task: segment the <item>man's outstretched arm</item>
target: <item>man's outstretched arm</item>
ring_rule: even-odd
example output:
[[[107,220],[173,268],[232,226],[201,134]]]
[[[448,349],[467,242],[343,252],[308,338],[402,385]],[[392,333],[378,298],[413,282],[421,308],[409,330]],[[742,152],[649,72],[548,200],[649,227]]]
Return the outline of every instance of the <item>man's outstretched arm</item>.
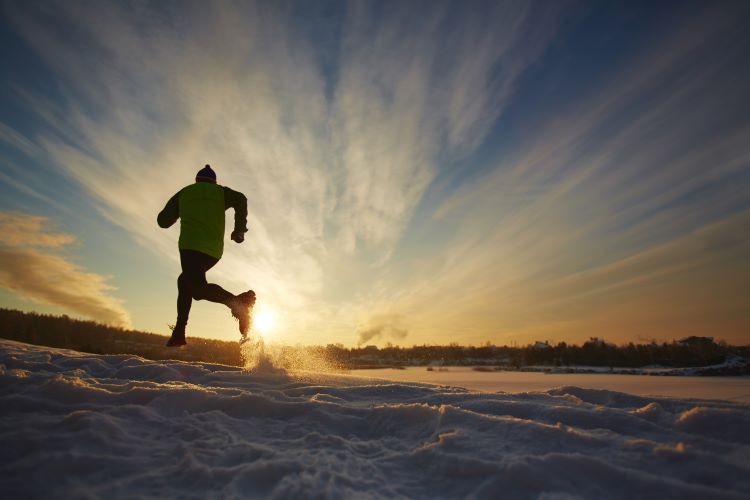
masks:
[[[176,222],[179,217],[179,192],[172,197],[171,197],[162,211],[158,214],[157,219],[158,225],[163,228],[169,228]]]
[[[230,238],[235,242],[240,243],[244,240],[244,233],[247,232],[247,200],[244,194],[241,193],[224,186],[225,209],[230,207],[234,209],[235,214],[234,221],[235,219],[234,229]]]

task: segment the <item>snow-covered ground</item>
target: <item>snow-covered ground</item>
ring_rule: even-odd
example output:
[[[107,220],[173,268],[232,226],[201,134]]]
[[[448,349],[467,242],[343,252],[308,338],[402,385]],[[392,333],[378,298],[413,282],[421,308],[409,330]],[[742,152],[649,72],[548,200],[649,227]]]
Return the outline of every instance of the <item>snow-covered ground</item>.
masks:
[[[625,498],[750,498],[750,405],[717,401],[655,398],[576,387],[563,387],[537,393],[478,393],[455,388],[327,374],[285,374],[274,370],[250,372],[227,366],[173,361],[155,362],[129,356],[92,355],[1,340],[0,345],[0,490],[3,498],[111,498],[339,497]]]

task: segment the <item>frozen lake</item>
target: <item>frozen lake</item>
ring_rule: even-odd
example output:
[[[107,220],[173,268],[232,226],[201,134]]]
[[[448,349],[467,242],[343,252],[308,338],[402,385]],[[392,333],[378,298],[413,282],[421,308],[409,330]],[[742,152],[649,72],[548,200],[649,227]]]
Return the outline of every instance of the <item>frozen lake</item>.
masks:
[[[622,392],[644,396],[659,396],[681,398],[719,399],[737,402],[750,403],[750,377],[699,377],[677,376],[653,376],[602,374],[550,374],[534,372],[481,372],[472,370],[471,367],[447,367],[447,371],[429,371],[424,367],[411,367],[404,369],[379,369],[351,370],[352,375],[378,378],[401,382],[418,382],[449,386],[456,386],[483,392],[503,392],[512,393],[545,391],[560,386],[573,386]]]

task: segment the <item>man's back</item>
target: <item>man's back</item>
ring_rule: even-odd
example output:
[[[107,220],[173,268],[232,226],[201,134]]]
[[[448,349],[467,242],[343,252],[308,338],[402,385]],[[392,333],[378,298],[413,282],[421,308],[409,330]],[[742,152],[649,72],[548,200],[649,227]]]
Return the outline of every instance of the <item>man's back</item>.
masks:
[[[223,253],[224,244],[225,218],[224,213],[227,208],[233,208],[235,212],[235,223],[231,239],[241,242],[246,231],[247,211],[247,201],[244,195],[227,187],[208,182],[197,182],[182,189],[170,199],[157,218],[159,225],[164,228],[170,227],[179,218],[181,222],[179,245],[180,250],[193,250],[201,252],[219,260]]]
[[[179,214],[181,225],[179,244],[179,248],[199,251],[218,259],[222,256],[223,252],[225,225],[225,201],[224,188],[216,184],[198,182],[182,189],[178,194]]]

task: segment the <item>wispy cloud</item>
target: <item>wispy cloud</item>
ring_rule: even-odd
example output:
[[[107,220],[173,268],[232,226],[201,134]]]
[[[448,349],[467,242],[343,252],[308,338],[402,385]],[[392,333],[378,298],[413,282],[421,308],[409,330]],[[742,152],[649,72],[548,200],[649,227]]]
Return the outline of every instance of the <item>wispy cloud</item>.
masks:
[[[438,157],[457,157],[472,151],[483,140],[502,111],[518,77],[537,57],[554,36],[554,22],[559,11],[548,11],[531,22],[531,5],[497,5],[487,11],[481,9],[466,15],[459,15],[442,5],[426,11],[419,6],[400,7],[390,23],[371,22],[375,14],[363,4],[354,4],[344,37],[340,71],[333,107],[333,138],[340,151],[337,162],[341,167],[343,183],[337,202],[340,234],[347,249],[353,249],[357,242],[383,244],[386,252],[400,235],[414,208],[439,170]]]
[[[50,253],[75,242],[75,238],[67,234],[53,232],[50,221],[45,217],[16,213],[0,212],[0,232],[3,236],[0,246],[0,286],[36,302],[57,306],[99,321],[120,326],[129,326],[130,320],[120,302],[108,294],[113,288],[106,283],[105,277],[86,271],[63,256]]]
[[[750,286],[746,245],[747,174],[750,160],[750,124],[735,105],[744,92],[733,76],[744,49],[725,50],[720,58],[713,55],[736,33],[736,17],[726,12],[678,23],[588,94],[536,125],[538,131],[509,159],[502,161],[479,182],[466,185],[441,202],[431,226],[449,226],[456,236],[426,262],[424,280],[409,292],[408,309],[422,311],[432,331],[456,331],[468,317],[489,326],[477,329],[474,339],[494,328],[495,336],[531,340],[541,335],[568,339],[603,333],[623,338],[638,332],[663,339],[689,333],[741,338],[747,330],[747,300],[736,283]],[[701,235],[710,235],[716,243],[708,246]]]

